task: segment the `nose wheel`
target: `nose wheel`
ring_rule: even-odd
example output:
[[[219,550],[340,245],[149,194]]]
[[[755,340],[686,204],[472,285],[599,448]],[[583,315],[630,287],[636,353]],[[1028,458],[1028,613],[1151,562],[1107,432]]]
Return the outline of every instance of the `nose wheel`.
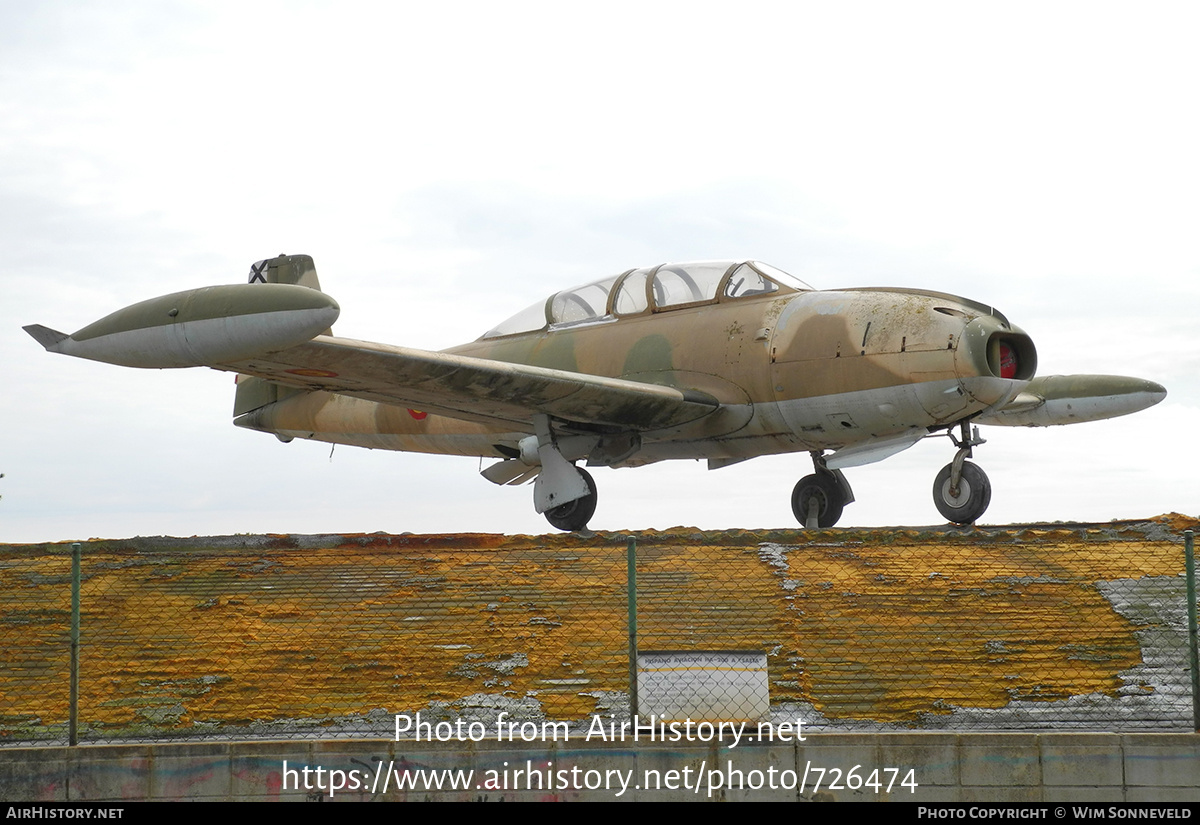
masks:
[[[952,484],[953,463],[947,465],[938,473],[933,486],[933,494],[934,502],[941,515],[951,522],[963,525],[971,524],[983,515],[990,503],[991,493],[990,481],[982,469],[970,462],[963,462],[959,481],[956,489]]]
[[[951,432],[950,438],[959,449],[953,461],[941,469],[934,481],[933,490],[934,503],[941,515],[951,522],[962,525],[972,524],[983,515],[990,503],[991,485],[986,473],[978,466],[964,459],[971,457],[972,447],[986,442],[978,435],[978,427],[972,428],[964,420],[961,424],[962,439],[956,439]]]

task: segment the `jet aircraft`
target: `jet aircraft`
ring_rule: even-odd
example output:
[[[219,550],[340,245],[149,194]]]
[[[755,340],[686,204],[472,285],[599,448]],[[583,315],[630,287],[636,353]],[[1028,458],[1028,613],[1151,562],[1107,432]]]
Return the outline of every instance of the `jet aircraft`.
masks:
[[[1032,339],[992,306],[957,296],[902,288],[815,289],[778,269],[756,261],[695,262],[638,268],[553,294],[499,324],[472,343],[436,352],[335,337],[331,330],[341,308],[321,290],[311,256],[283,255],[252,264],[248,283],[207,287],[171,294],[126,307],[69,335],[36,324],[24,328],[49,351],[136,368],[206,367],[237,373],[234,425],[276,435],[284,443],[299,438],[372,448],[495,458],[481,475],[499,485],[533,481],[534,508],[561,530],[583,530],[596,509],[597,491],[586,466],[630,467],[670,459],[705,459],[710,471],[762,455],[807,451],[814,467],[791,491],[795,518],[808,527],[832,527],[854,497],[843,469],[883,460],[936,433],[948,435],[956,452],[932,484],[935,507],[950,523],[971,524],[987,510],[992,490],[984,470],[966,460],[983,441],[976,425],[1045,426],[1095,420],[1136,412],[1165,398],[1164,387],[1143,379],[1094,375],[1036,377],[1037,354]]]

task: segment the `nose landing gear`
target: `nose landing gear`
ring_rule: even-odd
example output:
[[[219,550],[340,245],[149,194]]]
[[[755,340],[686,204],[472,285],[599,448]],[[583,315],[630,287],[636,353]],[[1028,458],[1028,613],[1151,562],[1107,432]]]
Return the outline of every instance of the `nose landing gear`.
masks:
[[[962,525],[971,524],[983,515],[990,503],[991,491],[990,481],[982,469],[965,459],[972,456],[972,447],[986,443],[979,435],[977,427],[971,427],[966,420],[960,423],[961,440],[954,437],[952,432],[948,434],[958,450],[953,461],[941,469],[934,480],[933,491],[934,503],[941,515],[951,522]]]

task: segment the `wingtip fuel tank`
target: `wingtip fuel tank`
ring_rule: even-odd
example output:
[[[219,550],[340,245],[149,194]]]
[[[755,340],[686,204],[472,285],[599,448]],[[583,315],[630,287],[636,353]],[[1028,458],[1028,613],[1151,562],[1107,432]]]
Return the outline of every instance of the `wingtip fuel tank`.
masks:
[[[158,297],[125,307],[69,335],[36,324],[24,329],[49,351],[117,365],[144,368],[180,368],[233,362],[300,344],[329,329],[341,311],[336,301],[322,292],[295,284],[231,284],[200,288]]]
[[[1100,420],[1131,414],[1148,408],[1162,401],[1167,395],[1166,389],[1156,382],[1134,377],[1103,375],[1053,375],[1034,378],[1008,405],[979,417],[978,422],[983,424],[1013,426],[1054,426]]]

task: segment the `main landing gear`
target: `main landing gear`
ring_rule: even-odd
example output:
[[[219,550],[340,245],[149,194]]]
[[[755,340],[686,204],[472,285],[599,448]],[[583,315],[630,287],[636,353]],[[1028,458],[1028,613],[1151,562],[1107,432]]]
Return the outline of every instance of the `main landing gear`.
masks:
[[[801,479],[794,488],[791,498],[793,514],[801,524],[810,529],[833,527],[840,518],[845,505],[855,500],[852,491],[842,472],[827,469],[820,452],[812,452],[815,472]]]
[[[960,422],[961,440],[954,437],[953,432],[949,433],[950,438],[959,449],[953,461],[942,469],[935,478],[933,489],[933,497],[935,505],[941,514],[950,522],[962,525],[971,524],[983,515],[990,503],[991,491],[990,481],[982,469],[965,459],[971,456],[972,447],[986,442],[980,438],[977,427],[970,427],[967,421]]]
[[[966,460],[971,457],[973,447],[986,442],[979,435],[977,427],[972,427],[964,420],[958,424],[961,438],[956,438],[953,431],[947,433],[958,449],[953,461],[941,469],[933,483],[933,499],[938,511],[950,522],[961,525],[972,524],[983,515],[990,503],[991,485],[986,473],[978,466]],[[791,502],[794,515],[801,525],[809,529],[833,527],[838,521],[846,504],[854,501],[853,493],[842,471],[828,469],[821,451],[815,451],[811,454],[815,472],[801,479],[793,490]]]
[[[591,475],[585,470],[581,468],[575,468],[588,487],[588,494],[582,497],[545,511],[544,515],[549,523],[555,528],[565,531],[579,531],[585,529],[597,506],[597,488]]]
[[[515,485],[534,480],[534,510],[544,515],[552,526],[563,531],[584,531],[597,506],[597,488],[591,474],[574,464],[583,456],[596,455],[598,444],[601,458],[617,461],[629,453],[613,452],[613,448],[634,452],[638,443],[636,433],[626,438],[613,437],[605,444],[600,444],[600,437],[575,434],[558,439],[553,431],[549,415],[535,414],[532,418],[535,434],[522,439],[515,450],[496,448],[506,458],[480,471],[481,475],[492,483],[500,485]],[[564,457],[564,450],[571,458]]]
[[[533,416],[535,435],[521,442],[522,463],[528,466],[540,465],[534,484],[534,502],[536,511],[543,514],[554,528],[566,531],[583,531],[595,511],[597,502],[597,488],[590,474],[565,458],[560,450],[560,443],[553,433],[549,416],[539,413]],[[534,453],[530,456],[527,461],[523,455]]]

